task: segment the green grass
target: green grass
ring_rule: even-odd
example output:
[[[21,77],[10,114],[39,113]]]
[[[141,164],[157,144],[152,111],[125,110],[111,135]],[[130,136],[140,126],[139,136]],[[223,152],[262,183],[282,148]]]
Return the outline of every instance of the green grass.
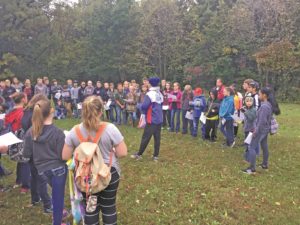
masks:
[[[159,225],[176,224],[180,225],[195,224],[199,225],[206,224],[214,225],[221,224],[245,224],[296,225],[300,224],[300,131],[299,127],[300,121],[300,105],[281,104],[282,114],[278,119],[280,126],[280,132],[269,139],[270,155],[270,171],[263,171],[258,169],[258,173],[254,176],[247,176],[239,171],[247,166],[242,162],[243,148],[224,150],[220,147],[221,139],[215,144],[205,143],[198,138],[173,134],[163,131],[159,163],[151,162],[151,155],[153,151],[153,142],[151,142],[144,156],[142,161],[134,161],[128,157],[121,160],[122,178],[119,189],[117,205],[119,224],[126,225]],[[1,215],[0,224],[33,224],[51,224],[51,218],[42,214],[40,207],[32,209],[26,208],[30,200],[30,195],[20,195],[16,189],[6,193],[0,193],[0,209]],[[120,129],[128,146],[129,154],[134,153],[138,148],[141,137],[143,131],[127,126],[121,126]],[[57,121],[57,125],[64,129],[70,129],[77,121],[73,120]],[[13,186],[15,175],[1,181],[0,183]],[[15,170],[15,163],[4,160],[4,165]],[[70,204],[67,196],[66,203]],[[240,138],[242,133],[240,128]]]

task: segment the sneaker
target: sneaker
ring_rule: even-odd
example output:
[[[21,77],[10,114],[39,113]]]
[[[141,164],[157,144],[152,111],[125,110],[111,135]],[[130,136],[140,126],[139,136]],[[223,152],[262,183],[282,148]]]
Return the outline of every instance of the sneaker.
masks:
[[[41,203],[41,199],[38,201],[33,202],[26,207],[28,208],[34,207],[40,204]]]
[[[154,157],[154,155],[152,158],[154,162],[158,162],[158,157]]]
[[[132,159],[141,160],[142,158],[142,156],[140,155],[137,154],[139,153],[134,153],[136,154],[132,154],[131,157]]]
[[[261,164],[259,165],[262,169],[267,170],[268,168],[268,166],[266,165]]]
[[[45,208],[44,211],[45,214],[52,214],[53,213],[53,209],[51,208]]]
[[[250,175],[257,173],[256,172],[256,170],[254,169],[248,168],[243,170],[242,171],[242,172],[247,174]]]
[[[235,145],[236,144],[235,141],[230,145],[230,148],[233,148]]]
[[[27,188],[21,188],[20,191],[21,194],[27,194],[29,191],[29,189]]]

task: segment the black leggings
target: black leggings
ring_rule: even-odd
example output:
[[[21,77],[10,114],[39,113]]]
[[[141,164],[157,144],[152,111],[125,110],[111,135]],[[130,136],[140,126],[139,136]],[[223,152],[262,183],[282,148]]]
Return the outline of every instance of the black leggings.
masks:
[[[91,213],[85,212],[84,223],[86,225],[99,225],[99,214],[101,210],[102,216],[102,220],[104,225],[113,225],[117,224],[116,200],[116,196],[120,178],[118,173],[116,169],[112,166],[111,171],[112,177],[109,186],[104,190],[98,193],[92,195],[97,196],[97,206],[95,212],[89,212]],[[87,194],[83,193],[83,198],[84,208],[86,208],[86,195]]]

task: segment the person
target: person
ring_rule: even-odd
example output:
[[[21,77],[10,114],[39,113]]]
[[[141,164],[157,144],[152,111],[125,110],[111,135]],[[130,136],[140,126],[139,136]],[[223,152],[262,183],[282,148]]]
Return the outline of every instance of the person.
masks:
[[[109,88],[107,93],[109,97],[109,98],[111,101],[111,103],[109,107],[109,116],[110,120],[112,123],[116,122],[115,118],[116,104],[115,97],[116,91],[114,85],[115,84],[111,82],[109,85]]]
[[[33,161],[40,176],[40,185],[44,186],[48,183],[51,187],[52,191],[52,198],[53,218],[52,216],[53,225],[62,225],[64,202],[64,196],[66,179],[68,170],[65,162],[62,158],[62,152],[65,137],[64,132],[53,125],[53,108],[51,108],[51,102],[48,100],[40,100],[34,105],[32,117],[32,127],[27,132],[25,136],[24,151],[24,156],[28,158],[33,158]]]
[[[42,200],[44,211],[44,213],[51,213],[52,215],[52,204],[50,196],[48,195],[47,188],[47,183],[41,183],[41,179],[38,173],[36,166],[34,164],[32,156],[31,158],[28,163],[29,163],[31,179],[30,180],[31,203],[29,207],[37,206]],[[25,133],[31,128],[32,124],[32,118],[34,105],[39,101],[42,100],[47,101],[47,97],[41,94],[38,94],[33,97],[29,102],[25,108],[21,123],[22,123],[22,129],[23,129]]]
[[[87,83],[87,85],[84,91],[84,97],[86,98],[93,95],[94,93],[94,88],[93,83],[90,79]]]
[[[67,111],[67,117],[70,118],[72,117],[72,103],[71,92],[67,85],[63,85],[62,95],[62,99],[61,99],[65,108]]]
[[[161,131],[161,127],[163,120],[163,114],[162,109],[163,97],[160,91],[159,82],[161,80],[157,77],[150,77],[149,82],[150,88],[144,99],[144,101],[141,107],[142,111],[146,118],[146,124],[140,145],[139,151],[132,155],[131,154],[131,158],[138,160],[142,159],[142,155],[146,149],[146,148],[150,141],[152,136],[154,137],[154,147],[153,160],[157,163],[160,149]]]
[[[34,88],[31,84],[31,83],[30,79],[26,79],[23,87],[22,92],[27,96],[27,100],[30,101],[34,95]]]
[[[149,90],[149,79],[145,77],[143,79],[143,85],[146,85],[148,88]]]
[[[257,112],[257,117],[253,134],[253,137],[248,149],[249,153],[249,167],[241,171],[250,175],[256,173],[256,151],[260,144],[263,153],[263,163],[259,166],[263,169],[268,169],[269,160],[268,137],[271,127],[271,122],[273,114],[278,115],[280,114],[280,109],[277,103],[273,92],[270,88],[264,87],[259,92],[259,98],[261,102],[261,105]]]
[[[239,121],[234,121],[234,137],[237,137],[239,124],[243,119],[243,113],[239,110],[242,108],[243,104],[243,97],[241,93],[237,91],[237,88],[235,83],[230,86],[230,87],[233,91],[234,95],[234,102],[235,110],[234,114],[238,119],[239,117]]]
[[[128,81],[124,81],[123,83],[123,87],[124,95],[126,96],[129,92],[129,82]]]
[[[254,81],[250,83],[249,86],[249,93],[250,93],[252,98],[254,99],[254,103],[253,103],[255,108],[257,109],[255,110],[258,110],[260,106],[260,101],[258,93],[259,88],[259,84],[255,81]]]
[[[108,122],[98,144],[105,163],[109,166],[110,160],[110,156],[112,152],[111,180],[110,183],[103,191],[91,195],[97,197],[97,206],[93,212],[85,211],[84,224],[89,225],[99,224],[99,214],[101,211],[103,224],[117,224],[116,197],[120,180],[120,174],[121,170],[119,164],[118,159],[127,155],[127,148],[122,135],[116,126]],[[99,129],[103,124],[101,120],[103,109],[103,102],[98,96],[90,96],[83,102],[82,111],[82,122],[79,126],[80,132],[85,139],[89,135],[93,138]],[[65,143],[62,154],[62,158],[65,160],[72,158],[74,150],[80,143],[76,133],[75,126],[65,138]],[[82,192],[83,196],[84,209],[86,209],[86,193]]]
[[[43,82],[47,89],[47,97],[50,101],[51,99],[51,85],[48,77],[44,76],[46,77],[43,77]]]
[[[15,133],[22,129],[22,125],[21,121],[24,114],[23,108],[27,101],[26,94],[18,92],[20,93],[14,93],[13,98],[15,105],[12,111],[9,113],[5,115],[5,127],[9,127],[9,131],[11,131]],[[16,179],[16,183],[13,188],[21,187],[20,192],[20,193],[25,194],[29,192],[30,186],[30,170],[29,163],[27,162],[18,162],[17,165],[16,173],[17,173]]]
[[[67,110],[63,103],[62,104],[62,100],[58,100],[57,104],[55,108],[54,118],[59,120],[64,119],[66,118],[67,114]]]
[[[42,78],[37,78],[37,84],[35,85],[34,94],[42,94],[46,96],[47,98],[48,96],[48,87],[47,89],[46,85],[43,84],[43,82]]]
[[[22,81],[21,83],[17,77],[14,77],[12,80],[12,85],[11,86],[16,89],[16,92],[22,92],[23,88],[24,84],[23,86]]]
[[[217,123],[215,122],[219,120],[219,113],[220,103],[217,97],[218,93],[217,94],[217,90],[213,89],[209,92],[209,96],[210,96],[207,103],[206,111],[206,115],[205,134],[205,140],[208,140],[212,142],[216,142]]]
[[[148,87],[146,85],[142,85],[142,88],[140,93],[138,97],[137,110],[137,116],[139,119],[142,113],[141,108],[141,106],[148,91]]]
[[[244,130],[245,138],[247,138],[250,132],[253,132],[255,128],[256,112],[256,110],[253,103],[254,103],[254,99],[253,98],[248,96],[248,97],[245,98],[245,105],[241,110],[244,114]],[[246,147],[244,157],[245,161],[249,162],[249,155],[248,144],[246,144]]]
[[[224,89],[225,87],[223,83],[222,79],[218,78],[216,82],[216,89],[218,92],[218,100],[221,102],[224,98]]]
[[[102,83],[99,81],[97,81],[96,84],[96,86],[94,90],[94,95],[101,97],[101,96],[103,93]]]
[[[5,85],[4,89],[2,93],[2,95],[5,100],[6,109],[6,113],[8,113],[12,108],[13,110],[14,105],[14,102],[12,98],[13,94],[17,91],[16,90],[15,88],[11,86],[11,82],[8,78],[6,81],[5,79]]]
[[[76,118],[80,117],[79,116],[78,110],[79,98],[79,91],[80,87],[78,87],[78,81],[76,80],[74,80],[73,84],[74,86],[72,87],[70,93],[71,91],[71,96],[73,112],[73,116]]]
[[[126,97],[124,92],[122,83],[119,83],[117,86],[117,90],[115,93],[115,97],[114,97],[116,105],[116,121],[117,125],[121,125],[123,121],[123,124],[126,124],[126,108],[125,97]]]
[[[79,91],[78,94],[79,99],[79,103],[83,103],[83,102],[85,98],[84,92],[86,87],[86,84],[83,80],[80,85]]]
[[[109,94],[108,96],[109,88],[109,83],[106,82],[102,85],[104,85],[103,93],[102,93],[101,97],[103,101],[104,106],[106,105],[109,100]],[[110,120],[110,109],[108,108],[106,108],[105,111],[106,120]]]
[[[186,118],[186,114],[192,110],[190,104],[190,102],[192,102],[194,97],[191,85],[186,85],[183,92],[181,101],[182,109],[182,134],[187,134],[188,132],[188,127],[189,125],[190,134],[194,133],[193,132],[193,120]]]
[[[73,83],[72,79],[68,79],[67,82],[67,87],[71,92],[72,86],[73,88]]]
[[[223,146],[227,146],[233,148],[235,144],[234,137],[233,119],[234,111],[235,110],[234,105],[233,90],[229,87],[225,87],[224,90],[224,98],[222,102],[220,107],[219,116],[221,120],[221,131],[226,139],[226,143],[223,144]]]
[[[244,97],[245,98],[250,96],[251,98],[250,88],[249,84],[255,81],[252,79],[246,79],[243,83],[243,88],[245,92]],[[243,106],[245,106],[244,102],[244,98],[243,101]]]
[[[133,126],[135,126],[135,125],[137,118],[136,112],[137,108],[137,97],[136,95],[134,86],[130,85],[129,88],[129,92],[126,96],[126,113],[127,111],[129,121],[131,121]]]
[[[194,97],[192,101],[190,103],[192,107],[193,113],[193,132],[190,134],[194,137],[197,137],[198,133],[199,120],[201,115],[205,110],[206,106],[206,102],[205,97],[201,88],[197,87],[199,88],[195,88],[194,93]],[[201,127],[202,135],[203,140],[205,136],[205,126],[203,123]]]
[[[180,120],[181,104],[182,92],[180,91],[180,87],[178,82],[175,82],[173,85],[173,90],[170,95],[175,97],[169,98],[169,101],[171,108],[170,107],[171,113],[171,123],[170,132],[174,132],[178,133],[180,130]],[[175,119],[176,121],[176,127],[175,124]]]
[[[171,126],[171,109],[170,111],[171,105],[170,107],[171,103],[169,101],[169,95],[170,95],[172,91],[171,87],[171,83],[169,82],[167,82],[165,88],[162,92],[164,98],[163,105],[163,123],[162,127],[164,128],[168,126],[169,130]]]
[[[52,80],[51,93],[52,97],[55,107],[57,104],[57,102],[60,98],[61,100],[62,87],[63,86],[59,85],[56,79],[54,79]]]
[[[166,87],[166,83],[167,83],[165,79],[164,79],[162,80],[161,81],[161,92],[163,92],[164,91]]]

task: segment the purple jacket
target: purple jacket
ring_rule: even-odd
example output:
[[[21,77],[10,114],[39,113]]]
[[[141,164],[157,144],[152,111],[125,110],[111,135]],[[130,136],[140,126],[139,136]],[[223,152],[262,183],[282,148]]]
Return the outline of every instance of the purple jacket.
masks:
[[[157,125],[162,124],[163,120],[163,113],[162,108],[163,100],[163,96],[160,91],[159,88],[160,87],[152,87],[146,95],[145,94],[144,100],[141,106],[142,113],[146,115],[146,122],[149,124],[153,124]]]

